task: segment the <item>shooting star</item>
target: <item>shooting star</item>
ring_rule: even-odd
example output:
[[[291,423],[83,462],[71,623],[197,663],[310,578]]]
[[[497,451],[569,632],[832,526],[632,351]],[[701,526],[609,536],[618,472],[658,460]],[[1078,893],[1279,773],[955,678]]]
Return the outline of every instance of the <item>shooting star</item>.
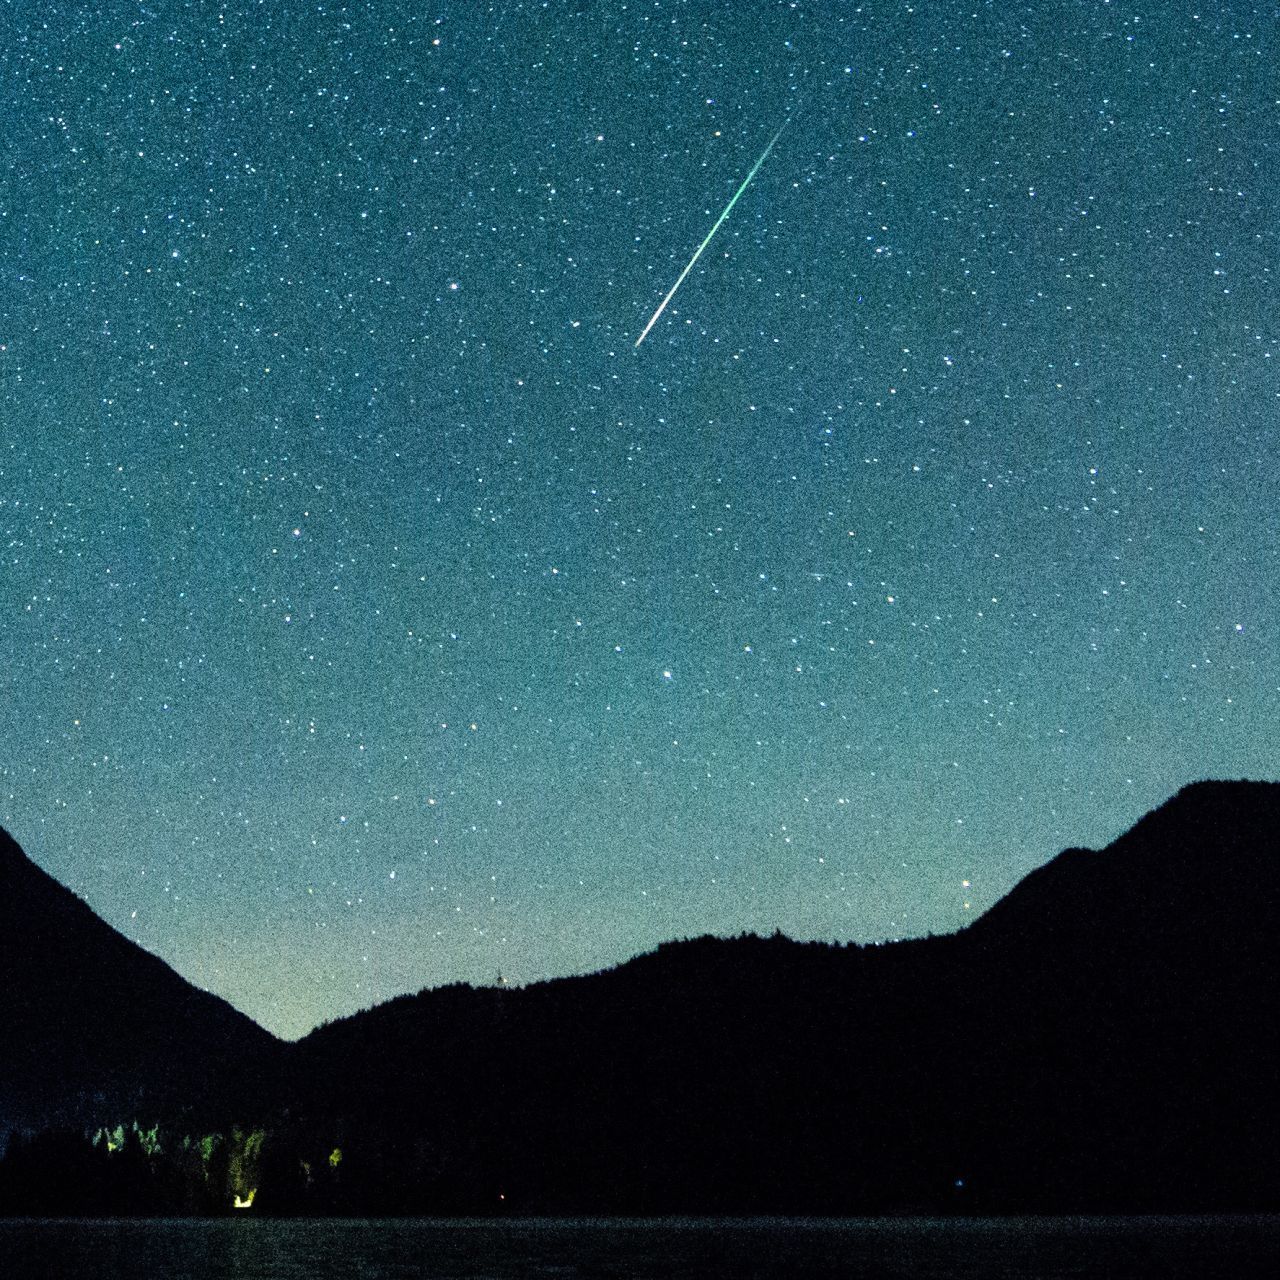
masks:
[[[789,118],[776,132],[711,229],[645,326],[634,345],[638,349],[717,231],[727,218],[738,200],[754,178],[777,141],[790,123]]]

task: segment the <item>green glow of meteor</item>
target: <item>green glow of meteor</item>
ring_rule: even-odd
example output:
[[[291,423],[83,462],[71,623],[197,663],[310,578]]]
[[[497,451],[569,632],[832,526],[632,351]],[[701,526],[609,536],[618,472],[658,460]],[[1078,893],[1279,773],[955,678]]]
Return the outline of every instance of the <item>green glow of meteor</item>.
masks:
[[[634,345],[638,349],[684,280],[763,164],[773,147],[788,125],[789,119],[776,132],[733,196],[645,326]]]

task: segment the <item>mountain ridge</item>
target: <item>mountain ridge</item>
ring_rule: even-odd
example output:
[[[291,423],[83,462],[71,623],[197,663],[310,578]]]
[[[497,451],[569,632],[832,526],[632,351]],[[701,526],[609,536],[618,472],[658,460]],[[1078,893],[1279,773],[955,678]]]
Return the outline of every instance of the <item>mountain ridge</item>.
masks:
[[[964,934],[1006,912],[1011,901],[1021,906],[1029,887],[1047,883],[1069,867],[1072,873],[1126,846],[1131,836],[1165,820],[1165,815],[1184,812],[1188,803],[1209,796],[1220,808],[1225,798],[1248,791],[1261,795],[1274,788],[1275,802],[1269,806],[1280,826],[1280,783],[1258,780],[1203,779],[1187,783],[1101,849],[1070,845],[1028,873],[978,916],[954,930],[886,941],[858,943],[797,939],[775,933],[798,945],[833,945],[839,947],[880,947]],[[65,893],[70,918],[101,924],[122,943],[177,976],[185,984],[250,1021],[274,1041],[298,1044],[321,1030],[430,993],[461,988],[476,990],[484,989],[462,979],[399,994],[347,1014],[325,1020],[293,1040],[275,1034],[223,997],[196,984],[159,956],[129,938],[98,915],[84,899],[41,868],[6,830],[0,827],[0,887],[14,867]],[[757,936],[753,934],[711,934],[668,939],[647,950],[586,972],[549,976],[509,987],[511,991],[600,976],[619,970],[680,947],[713,939],[729,942]]]
[[[875,946],[802,943],[783,938],[698,939],[666,945],[609,970],[507,990],[458,986],[421,992],[320,1028],[297,1043],[291,1095],[302,1112],[381,1134],[396,1125],[430,1135],[445,1151],[469,1150],[490,1184],[522,1186],[530,1212],[873,1212],[964,1203],[1011,1211],[1280,1204],[1280,1167],[1262,1137],[1280,1114],[1273,1096],[1278,1029],[1272,992],[1280,977],[1276,849],[1280,784],[1221,782],[1184,789],[1101,850],[1068,850],[1024,879],[966,930]],[[412,1160],[382,1152],[410,1186]],[[431,1100],[445,1098],[467,1123],[440,1114]],[[376,1071],[388,1087],[381,1093],[363,1083]]]
[[[399,997],[283,1043],[235,1022],[220,1057],[196,1036],[203,1077],[164,1040],[169,1090],[152,1085],[135,1057],[145,1087],[76,1095],[80,1116],[127,1118],[139,1098],[181,1122],[198,1112],[238,1135],[236,1196],[249,1190],[246,1120],[265,1125],[273,1160],[262,1177],[260,1204],[270,1211],[309,1213],[708,1213],[1049,1212],[1280,1208],[1280,1157],[1269,1137],[1280,1125],[1280,1010],[1280,783],[1216,782],[1184,788],[1101,850],[1068,849],[1028,875],[967,928],[951,934],[873,945],[796,942],[779,934],[675,941],[598,972],[508,988],[453,984]],[[0,914],[13,911],[12,858],[0,853]],[[65,1034],[61,1052],[92,1054],[92,1036]],[[80,920],[84,911],[59,887],[53,905]]]
[[[95,914],[89,905],[34,863],[5,831],[0,833],[0,1022],[8,1031],[0,1052],[0,1128],[7,1117],[45,1123],[80,1113],[94,1101],[174,1101],[178,1093],[208,1096],[218,1093],[218,1077],[237,1074],[233,1059],[253,1060],[276,1038],[218,996],[196,987],[160,958],[136,944]],[[147,1070],[152,1058],[164,1065],[161,1071]]]

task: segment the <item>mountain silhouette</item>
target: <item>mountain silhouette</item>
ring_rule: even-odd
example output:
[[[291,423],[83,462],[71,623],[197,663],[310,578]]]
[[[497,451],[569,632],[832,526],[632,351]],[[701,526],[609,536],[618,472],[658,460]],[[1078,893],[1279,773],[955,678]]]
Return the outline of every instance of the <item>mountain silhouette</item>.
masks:
[[[871,947],[801,944],[782,938],[703,939],[668,945],[608,972],[512,990],[447,988],[400,999],[318,1030],[294,1047],[289,1096],[297,1106],[351,1132],[400,1137],[377,1157],[389,1169],[437,1168],[435,1184],[405,1208],[448,1200],[468,1174],[467,1204],[493,1197],[537,1211],[856,1212],[965,1204],[1005,1209],[1155,1208],[1276,1205],[1280,1192],[1276,1151],[1277,981],[1280,977],[1280,785],[1212,782],[1188,787],[1103,851],[1069,850],[1029,876],[965,932]]]
[[[1276,820],[1280,817],[1280,784],[1202,781],[1183,788],[1174,798],[1152,811],[1102,851],[1070,848],[1028,875],[974,924],[979,932],[1021,933],[1037,945],[1075,933],[1118,933],[1138,929],[1165,935],[1219,933],[1225,938],[1241,931],[1243,911],[1252,929],[1274,920],[1280,885]]]
[[[276,1043],[275,1038],[221,999],[194,987],[160,960],[106,925],[83,901],[31,862],[7,834],[0,830],[0,1120],[0,1131],[98,1115],[167,1114],[177,1111],[214,1112],[261,1072]]]
[[[126,942],[8,846],[3,850],[5,1022],[19,1044],[31,1098],[46,1053],[63,1055],[43,1095],[44,1110],[106,1077],[153,1091],[158,1071],[236,1125],[254,1108],[266,1130],[253,1176],[265,1211],[315,1213],[802,1213],[1276,1210],[1280,1205],[1278,1054],[1280,1047],[1280,784],[1220,782],[1190,785],[1100,852],[1071,848],[1031,874],[967,929],[952,935],[867,946],[793,942],[781,935],[672,942],[610,970],[511,989],[456,985],[401,997],[282,1045]],[[103,1004],[140,1010],[126,1037],[102,1013]],[[15,1006],[14,981],[26,974],[31,988]],[[81,960],[50,970],[60,950]]]

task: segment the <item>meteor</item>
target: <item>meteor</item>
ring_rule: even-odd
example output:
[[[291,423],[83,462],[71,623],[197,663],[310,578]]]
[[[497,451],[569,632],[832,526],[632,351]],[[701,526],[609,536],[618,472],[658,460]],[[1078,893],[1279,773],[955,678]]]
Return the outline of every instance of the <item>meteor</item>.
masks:
[[[775,133],[760,156],[718,218],[650,319],[634,344],[636,348],[640,346],[684,280],[763,164],[775,144],[790,122],[789,118]]]

